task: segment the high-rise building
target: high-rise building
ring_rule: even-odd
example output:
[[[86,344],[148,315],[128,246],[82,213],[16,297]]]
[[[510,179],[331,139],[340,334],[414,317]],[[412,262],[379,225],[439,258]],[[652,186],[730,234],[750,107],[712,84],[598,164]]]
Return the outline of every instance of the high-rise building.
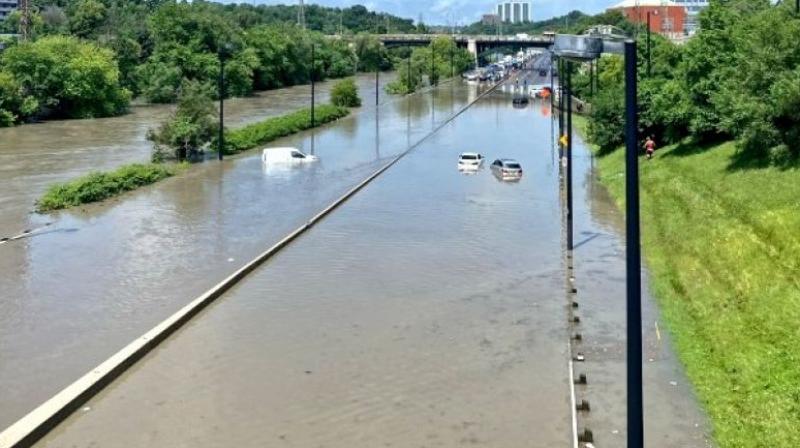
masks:
[[[532,12],[531,3],[524,1],[504,1],[497,4],[496,9],[496,14],[503,22],[514,23],[530,22]]]
[[[17,8],[18,4],[18,0],[0,0],[0,21],[4,20],[8,15],[12,11]]]
[[[709,0],[671,0],[675,3],[685,7],[687,14],[685,27],[687,34],[694,34],[699,27],[698,17],[699,13],[709,5]]]

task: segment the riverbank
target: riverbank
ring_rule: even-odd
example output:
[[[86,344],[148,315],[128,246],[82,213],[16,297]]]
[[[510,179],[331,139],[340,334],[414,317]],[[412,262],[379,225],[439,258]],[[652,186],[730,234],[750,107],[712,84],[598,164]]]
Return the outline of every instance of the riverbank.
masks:
[[[650,283],[676,344],[681,359],[713,424],[715,438],[719,446],[794,446],[800,441],[796,427],[800,422],[799,395],[800,370],[796,361],[800,358],[800,334],[795,323],[800,319],[800,287],[797,276],[800,263],[800,238],[795,231],[800,225],[800,173],[797,169],[761,168],[743,168],[738,164],[734,144],[730,142],[702,148],[689,143],[669,146],[657,151],[654,160],[640,162],[642,243],[651,277]],[[599,176],[621,210],[624,206],[624,150],[597,157]]]
[[[104,200],[168,178],[177,173],[179,165],[166,163],[162,164],[135,164],[125,165],[111,172],[94,172],[71,181],[52,185],[37,202],[36,208],[39,213],[62,209]],[[312,123],[310,107],[245,126],[240,129],[226,131],[226,142],[225,153],[230,154],[241,152],[271,141],[332,122],[349,114],[349,109],[331,105],[318,105],[315,115],[315,119]]]

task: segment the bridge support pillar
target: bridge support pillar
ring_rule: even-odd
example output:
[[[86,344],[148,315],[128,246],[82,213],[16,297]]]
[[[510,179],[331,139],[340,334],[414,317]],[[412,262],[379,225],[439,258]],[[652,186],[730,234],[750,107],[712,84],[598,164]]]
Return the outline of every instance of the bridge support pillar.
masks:
[[[474,61],[477,67],[478,59],[478,49],[477,40],[475,39],[468,39],[467,42],[467,49],[472,56]]]

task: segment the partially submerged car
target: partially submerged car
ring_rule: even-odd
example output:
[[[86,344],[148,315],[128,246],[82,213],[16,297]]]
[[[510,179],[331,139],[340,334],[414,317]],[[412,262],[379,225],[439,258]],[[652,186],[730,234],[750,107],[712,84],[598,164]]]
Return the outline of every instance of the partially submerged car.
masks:
[[[460,171],[477,171],[481,166],[483,164],[484,158],[481,154],[472,152],[464,152],[459,155],[458,162],[457,166]]]
[[[317,161],[318,157],[314,155],[308,155],[295,148],[289,147],[276,147],[272,148],[265,148],[262,152],[262,162],[266,164],[303,164]]]
[[[515,159],[496,159],[491,165],[492,172],[499,180],[508,181],[516,181],[522,178],[523,171],[521,165]]]

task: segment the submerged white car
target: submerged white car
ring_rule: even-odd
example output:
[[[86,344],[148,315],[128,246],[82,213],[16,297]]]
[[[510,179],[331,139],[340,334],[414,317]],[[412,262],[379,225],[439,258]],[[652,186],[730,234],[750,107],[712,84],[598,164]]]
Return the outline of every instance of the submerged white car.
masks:
[[[481,154],[477,153],[470,152],[460,153],[458,160],[458,169],[462,171],[472,170],[476,170],[480,168],[484,160],[484,158]]]
[[[295,148],[289,147],[277,147],[273,148],[265,148],[262,152],[262,162],[266,164],[301,164],[318,161],[318,157],[314,155],[308,155]]]

